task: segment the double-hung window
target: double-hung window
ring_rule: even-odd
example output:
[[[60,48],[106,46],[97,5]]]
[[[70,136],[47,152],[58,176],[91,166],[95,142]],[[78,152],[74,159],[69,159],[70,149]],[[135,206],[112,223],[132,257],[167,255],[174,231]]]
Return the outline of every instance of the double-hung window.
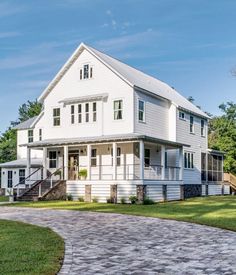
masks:
[[[93,105],[93,122],[96,122],[97,118],[97,103],[95,102],[94,101],[92,107]]]
[[[82,123],[82,104],[78,104],[78,123]]]
[[[57,168],[57,152],[55,151],[49,151],[49,168]]]
[[[140,122],[144,122],[145,120],[145,102],[142,100],[138,100],[138,119]]]
[[[85,106],[85,122],[89,122],[89,103],[86,103]]]
[[[74,124],[75,122],[75,106],[73,105],[71,105],[71,124]]]
[[[194,133],[194,117],[192,116],[190,116],[190,133]]]
[[[21,184],[25,184],[25,169],[19,169],[19,183]]]
[[[204,137],[205,135],[205,122],[202,118],[201,123],[201,136]]]
[[[8,172],[8,188],[12,188],[13,186],[13,172],[14,171],[10,170]]]
[[[97,149],[92,149],[91,152],[91,166],[95,167],[96,165],[97,167]]]
[[[123,119],[123,100],[116,100],[113,102],[114,106],[113,104],[114,116],[114,120],[119,120]]]
[[[60,108],[54,108],[53,111],[53,126],[60,126]]]
[[[185,152],[184,155],[184,168],[188,169],[192,169],[194,168],[193,159],[193,153],[191,152]]]
[[[42,129],[39,129],[39,141],[42,141]]]
[[[32,143],[34,140],[33,134],[33,130],[28,130],[28,143]]]

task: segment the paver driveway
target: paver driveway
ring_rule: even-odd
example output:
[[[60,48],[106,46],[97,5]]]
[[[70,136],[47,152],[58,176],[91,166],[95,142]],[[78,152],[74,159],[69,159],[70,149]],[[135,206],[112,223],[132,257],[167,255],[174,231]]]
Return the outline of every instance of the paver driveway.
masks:
[[[66,247],[66,256],[60,274],[168,274],[174,275],[179,274],[221,274],[236,274],[236,233],[199,225],[153,218],[138,217],[125,215],[71,211],[21,208],[0,207],[0,219],[5,219],[16,220],[43,226],[48,226],[58,233],[65,239]]]

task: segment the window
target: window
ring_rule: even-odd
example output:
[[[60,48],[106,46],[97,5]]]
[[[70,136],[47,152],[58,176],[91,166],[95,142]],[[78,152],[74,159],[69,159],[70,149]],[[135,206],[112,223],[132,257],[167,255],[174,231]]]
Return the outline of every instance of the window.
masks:
[[[8,188],[12,188],[13,186],[13,171],[8,171]]]
[[[150,165],[150,149],[145,149],[145,153],[144,158],[145,167],[151,166]]]
[[[80,69],[80,80],[82,80],[83,76],[83,71],[84,70]]]
[[[56,126],[60,126],[60,108],[54,108],[53,111],[53,125]]]
[[[89,65],[87,64],[83,66],[83,77],[84,79],[88,79],[89,77]]]
[[[71,124],[74,124],[75,122],[75,108],[74,107],[76,106],[72,105],[71,106]]]
[[[117,147],[116,161],[116,165],[119,166],[121,165],[121,148],[119,147]],[[113,148],[111,148],[111,156],[112,164],[111,164],[113,167]]]
[[[92,149],[91,152],[91,166],[94,166],[92,167],[97,166],[97,150],[96,149]]]
[[[179,111],[179,119],[185,120],[185,113],[181,111]]]
[[[121,100],[115,100],[114,103],[113,107],[114,109],[114,120],[121,120],[123,117],[123,101]]]
[[[28,130],[28,143],[32,143],[33,141],[33,130]]]
[[[78,123],[82,123],[82,106],[80,103],[78,106]]]
[[[145,120],[145,105],[144,101],[140,100],[138,102],[138,120],[142,122],[146,121]]]
[[[42,129],[39,129],[39,141],[42,141]]]
[[[55,151],[49,151],[49,168],[57,168],[57,152]]]
[[[89,122],[89,103],[86,103],[85,106],[85,122]]]
[[[205,121],[203,120],[201,120],[201,136],[205,136]]]
[[[19,169],[19,183],[21,184],[25,184],[25,169]]]
[[[194,117],[192,116],[190,116],[190,133],[194,133]]]
[[[165,168],[169,167],[168,166],[168,154],[169,153],[165,152]]]
[[[93,76],[93,69],[94,68],[90,67],[90,78],[94,77]]]
[[[97,118],[97,106],[96,102],[93,102],[93,122],[96,122]]]
[[[192,169],[194,168],[193,161],[193,153],[189,152],[185,152],[184,155],[184,168],[188,169]]]

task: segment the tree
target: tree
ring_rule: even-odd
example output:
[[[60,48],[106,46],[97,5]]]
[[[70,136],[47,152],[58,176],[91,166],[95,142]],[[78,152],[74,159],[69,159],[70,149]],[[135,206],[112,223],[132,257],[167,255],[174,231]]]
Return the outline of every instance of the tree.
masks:
[[[35,100],[36,101],[29,101],[19,107],[19,116],[17,120],[13,122],[10,123],[10,127],[0,136],[0,163],[11,161],[16,159],[17,153],[17,138],[16,131],[13,127],[19,123],[27,120],[28,119],[37,115],[41,112],[42,106],[42,105]]]
[[[226,152],[224,164],[224,171],[229,172],[236,173],[236,104],[232,102],[228,102],[225,104],[221,104],[219,107],[223,114],[222,116],[217,116],[213,117],[209,124],[209,133],[208,137],[209,141],[209,147],[213,149],[220,150]]]

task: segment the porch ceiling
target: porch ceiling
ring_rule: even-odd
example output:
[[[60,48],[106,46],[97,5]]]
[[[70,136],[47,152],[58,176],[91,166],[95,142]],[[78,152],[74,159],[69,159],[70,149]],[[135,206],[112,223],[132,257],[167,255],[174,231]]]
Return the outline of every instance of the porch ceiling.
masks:
[[[174,147],[177,148],[184,146],[186,147],[190,147],[190,145],[171,141],[156,138],[144,135],[138,135],[140,134],[135,134],[117,135],[108,135],[92,137],[71,138],[55,139],[48,139],[31,143],[23,144],[19,146],[26,146],[29,148],[39,148],[53,146],[73,145],[82,144],[102,143],[115,142],[135,141],[142,140],[147,141],[159,144],[165,145],[169,145]]]

